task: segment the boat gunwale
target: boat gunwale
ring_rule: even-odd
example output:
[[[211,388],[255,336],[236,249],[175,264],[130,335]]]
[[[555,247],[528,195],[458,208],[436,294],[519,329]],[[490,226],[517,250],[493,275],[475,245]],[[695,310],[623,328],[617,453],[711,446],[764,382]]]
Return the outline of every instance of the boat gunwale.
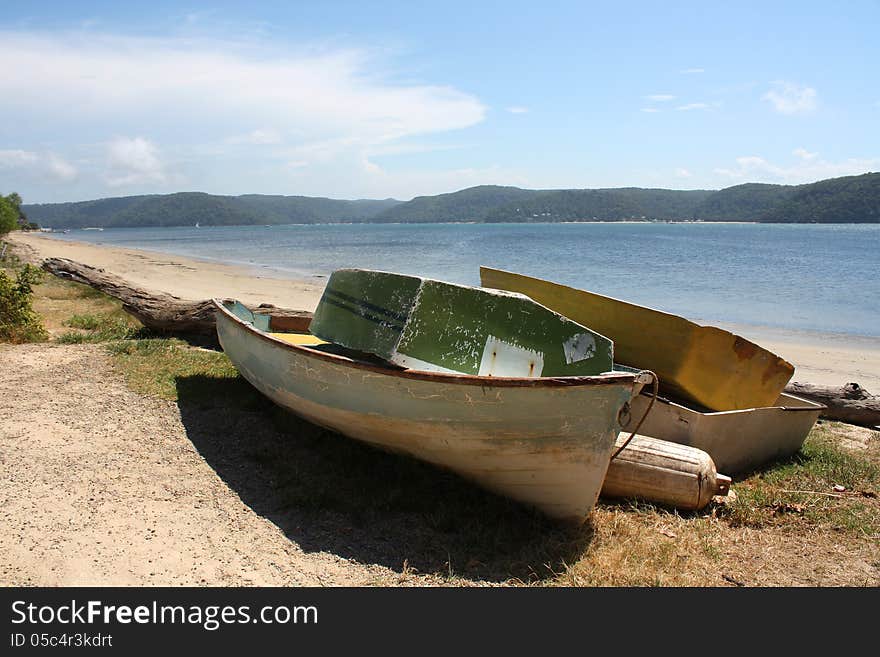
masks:
[[[590,376],[534,377],[497,377],[425,371],[421,370],[397,369],[363,363],[341,355],[319,351],[303,345],[297,345],[274,337],[258,329],[233,313],[224,304],[225,299],[213,298],[211,303],[228,319],[239,325],[249,333],[284,349],[298,353],[306,357],[394,377],[443,383],[500,387],[560,387],[633,384],[637,382],[638,374],[619,372]]]
[[[722,411],[701,411],[690,407],[680,401],[661,396],[656,396],[656,403],[676,407],[700,416],[728,416],[738,413],[750,413],[757,411],[777,410],[787,412],[819,412],[827,410],[827,406],[798,396],[787,393],[782,393],[799,402],[804,404],[800,406],[792,406],[783,404],[768,406],[758,406],[741,409],[733,409]],[[651,397],[648,393],[642,392],[641,395]]]

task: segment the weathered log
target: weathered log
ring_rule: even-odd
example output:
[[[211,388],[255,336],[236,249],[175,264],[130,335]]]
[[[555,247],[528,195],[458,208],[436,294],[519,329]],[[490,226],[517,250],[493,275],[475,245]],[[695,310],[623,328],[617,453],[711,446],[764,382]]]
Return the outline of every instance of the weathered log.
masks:
[[[800,397],[825,405],[827,408],[821,413],[821,417],[867,427],[874,428],[880,426],[880,397],[869,393],[857,383],[848,383],[842,387],[824,386],[793,382],[785,387],[785,392]]]
[[[123,309],[137,319],[147,328],[155,332],[168,335],[197,336],[209,342],[216,342],[215,309],[211,300],[189,301],[163,292],[149,291],[134,286],[121,277],[87,265],[63,258],[50,258],[42,261],[42,268],[60,278],[88,285],[121,301]],[[277,308],[268,303],[250,307],[253,311],[271,310],[273,317],[272,327],[281,330],[280,323],[289,330],[306,328],[312,316],[311,312]]]

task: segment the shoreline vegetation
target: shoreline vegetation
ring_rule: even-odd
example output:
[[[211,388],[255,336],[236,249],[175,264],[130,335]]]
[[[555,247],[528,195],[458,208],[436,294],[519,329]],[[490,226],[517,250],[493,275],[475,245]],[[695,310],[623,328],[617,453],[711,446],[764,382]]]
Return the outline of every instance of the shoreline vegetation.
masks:
[[[530,510],[420,462],[375,450],[286,414],[253,390],[221,352],[150,334],[122,310],[119,302],[85,286],[46,275],[33,286],[34,307],[48,331],[48,341],[19,345],[0,344],[0,449],[9,456],[3,485],[5,529],[0,535],[0,584],[8,586],[63,585],[546,586],[880,586],[880,432],[821,419],[795,457],[734,478],[732,495],[697,512],[681,512],[641,502],[601,500],[584,527],[560,526]],[[255,279],[250,272],[159,254],[85,245],[17,233],[10,237],[14,255],[0,266],[14,271],[53,252],[179,292],[207,296],[195,281],[225,276],[213,285],[238,284],[262,301],[271,293],[288,307],[304,307],[320,293],[320,285],[290,291],[291,281]]]
[[[236,196],[223,196],[197,192],[121,197],[62,203],[26,204],[21,207],[30,220],[51,229],[118,227],[265,225],[347,223],[501,223],[609,221],[804,223],[880,223],[880,172],[856,176],[839,177],[802,185],[742,184],[720,190],[677,190],[634,188],[533,190],[506,186],[484,185],[444,194],[417,197],[405,202],[394,199],[343,200],[313,197],[251,194]]]

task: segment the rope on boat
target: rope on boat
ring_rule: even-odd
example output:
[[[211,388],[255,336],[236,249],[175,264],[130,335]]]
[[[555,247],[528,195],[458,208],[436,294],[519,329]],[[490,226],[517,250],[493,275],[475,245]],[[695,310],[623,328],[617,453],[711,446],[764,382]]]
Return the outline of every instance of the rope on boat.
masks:
[[[651,376],[652,380],[652,396],[647,408],[639,421],[630,435],[620,447],[615,451],[610,460],[614,460],[632,440],[647,417],[653,405],[657,398],[659,391],[659,377],[653,371],[647,370],[643,370],[638,374],[647,374]]]

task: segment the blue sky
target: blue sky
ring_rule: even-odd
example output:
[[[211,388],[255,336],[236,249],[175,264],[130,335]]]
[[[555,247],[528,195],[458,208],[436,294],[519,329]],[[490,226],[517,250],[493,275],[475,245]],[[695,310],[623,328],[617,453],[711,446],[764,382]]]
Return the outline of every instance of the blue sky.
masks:
[[[797,183],[880,170],[880,2],[817,3],[801,2],[427,2],[19,2],[6,0],[0,20],[0,193],[17,190],[27,202],[50,202],[180,191],[406,199],[488,183],[535,188],[657,187],[677,189],[717,189],[745,182]]]

